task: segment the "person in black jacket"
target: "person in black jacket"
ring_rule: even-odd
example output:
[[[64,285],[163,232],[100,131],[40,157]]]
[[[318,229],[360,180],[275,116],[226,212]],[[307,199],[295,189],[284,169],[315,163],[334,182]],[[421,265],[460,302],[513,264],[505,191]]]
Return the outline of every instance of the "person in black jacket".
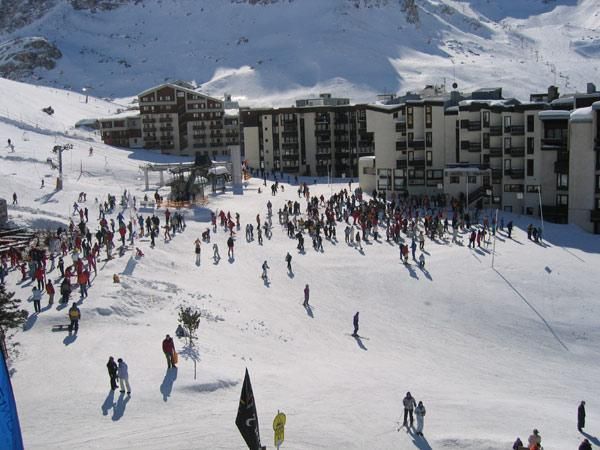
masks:
[[[577,425],[577,427],[578,431],[582,432],[582,430],[585,426],[585,419],[586,415],[585,408],[585,401],[581,401],[581,402],[578,408]]]
[[[592,448],[591,444],[588,439],[584,439],[580,445],[579,448],[579,450],[592,450]]]
[[[107,365],[107,367],[110,378],[111,389],[116,391],[117,387],[118,371],[118,367],[112,356],[110,356]]]

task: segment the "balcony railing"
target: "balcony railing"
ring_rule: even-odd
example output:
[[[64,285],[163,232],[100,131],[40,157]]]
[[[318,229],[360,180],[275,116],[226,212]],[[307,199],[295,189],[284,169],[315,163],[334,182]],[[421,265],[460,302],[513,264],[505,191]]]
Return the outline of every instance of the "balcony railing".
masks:
[[[502,148],[498,147],[493,147],[489,149],[489,153],[490,157],[502,157]]]
[[[513,179],[524,179],[524,170],[522,169],[507,169],[509,170],[505,170],[505,174],[510,176]]]
[[[425,167],[425,159],[414,159],[408,161],[408,165],[412,167],[416,167],[420,168]]]
[[[523,157],[525,154],[525,148],[523,147],[512,147],[508,149],[506,149],[506,153],[514,157]]]
[[[520,125],[514,125],[512,126],[511,127],[511,134],[514,135],[524,135],[525,131],[525,130],[524,126]]]
[[[566,137],[561,138],[542,138],[541,140],[542,146],[542,150],[563,150],[567,148],[568,142]]]
[[[315,132],[315,136],[321,136],[325,135],[329,136],[331,134],[331,130],[328,128],[326,129],[316,129]]]
[[[397,141],[396,144],[396,151],[402,151],[407,149],[407,145],[406,141]]]
[[[414,148],[416,150],[423,150],[425,147],[425,141],[423,140],[414,140],[408,142],[408,147]]]
[[[502,127],[500,126],[491,126],[490,129],[490,136],[501,136],[502,134]]]
[[[297,149],[299,145],[298,143],[282,143],[281,145],[282,149]]]
[[[468,126],[468,130],[471,131],[480,131],[481,129],[481,122],[479,121],[469,121]]]

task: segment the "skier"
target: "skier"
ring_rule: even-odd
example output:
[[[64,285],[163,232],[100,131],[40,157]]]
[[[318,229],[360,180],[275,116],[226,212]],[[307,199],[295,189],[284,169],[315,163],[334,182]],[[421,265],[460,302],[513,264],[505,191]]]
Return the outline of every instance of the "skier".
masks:
[[[306,284],[304,290],[304,300],[303,305],[304,307],[308,307],[309,305],[309,301],[310,291],[309,284]]]
[[[417,435],[423,436],[424,417],[426,413],[426,410],[422,402],[423,401],[419,401],[417,406],[415,410],[415,413],[417,421],[417,427],[416,431]]]
[[[198,267],[200,265],[201,255],[201,246],[200,239],[197,238],[195,242],[195,251],[196,259],[195,263]]]
[[[17,200],[17,196],[16,192],[14,192],[12,198],[13,196],[13,203],[11,204],[16,205],[18,204]]]
[[[413,412],[416,405],[415,399],[412,397],[410,392],[408,392],[403,400],[404,412],[403,426],[407,426],[407,419],[410,419],[410,427],[414,426],[413,425]]]
[[[530,435],[528,439],[529,449],[537,449],[541,448],[541,435],[540,435],[538,430],[534,429],[532,434]],[[509,224],[510,226],[510,221]]]
[[[78,331],[78,323],[81,317],[81,314],[79,308],[78,308],[76,303],[74,302],[69,310],[69,320],[70,318],[69,332],[70,334],[73,330],[76,334]]]
[[[122,358],[118,358],[118,375],[120,382],[120,392],[125,394],[125,386],[127,389],[127,395],[131,395],[131,390],[130,385],[128,379],[128,366]]]
[[[508,237],[509,238],[511,238],[513,226],[513,222],[511,221],[509,221],[507,225]]]
[[[292,257],[290,253],[288,252],[285,258],[286,264],[287,262],[287,269],[290,273],[292,272],[292,268],[291,263]]]
[[[520,438],[518,436],[517,438],[513,444],[512,449],[515,450],[521,450],[523,447],[524,449],[523,444]]]
[[[578,408],[577,423],[577,428],[579,432],[582,432],[582,430],[585,426],[586,411],[585,410],[585,401],[581,401],[581,402]]]
[[[217,263],[220,259],[220,256],[218,247],[217,243],[214,243],[213,246],[213,258]]]
[[[32,295],[31,297],[33,301],[34,306],[34,310],[37,314],[41,312],[41,308],[40,304],[41,300],[42,292],[39,288],[35,287],[33,287],[32,291]]]
[[[422,270],[425,266],[425,257],[423,253],[421,253],[419,257],[419,266]]]
[[[354,331],[353,331],[352,335],[353,337],[357,337],[358,336],[359,324],[359,312],[356,312],[356,313],[353,318]]]
[[[355,237],[357,244],[358,248],[362,251],[362,247],[361,243],[360,232],[357,232]]]
[[[588,439],[584,439],[580,445],[579,448],[579,450],[592,450],[592,448],[591,444]]]
[[[176,366],[173,362],[173,356],[175,352],[174,342],[173,341],[171,337],[167,334],[165,339],[163,340],[162,345],[162,349],[164,353],[167,360],[168,368],[172,368],[170,367],[176,368]]]
[[[234,258],[234,241],[232,237],[230,236],[227,241],[228,249],[228,257],[232,259]]]
[[[262,273],[261,278],[266,281],[268,281],[268,275],[267,271],[270,267],[268,265],[267,261],[265,260],[262,265]]]
[[[413,260],[416,261],[416,253],[417,245],[415,240],[413,237],[411,245],[412,257]]]
[[[115,359],[111,356],[110,356],[107,364],[108,374],[109,372],[110,382],[111,388],[113,391],[117,389],[118,369],[118,367],[114,360]]]

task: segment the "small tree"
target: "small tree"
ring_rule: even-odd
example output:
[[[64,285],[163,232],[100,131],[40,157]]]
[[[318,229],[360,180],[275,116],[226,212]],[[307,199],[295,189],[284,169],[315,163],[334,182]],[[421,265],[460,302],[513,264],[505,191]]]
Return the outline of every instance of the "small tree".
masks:
[[[196,333],[199,327],[201,315],[201,312],[190,307],[186,307],[180,306],[179,315],[178,321],[187,332],[188,336],[187,336],[190,347],[193,345],[193,339],[196,339]]]
[[[14,292],[6,292],[4,285],[0,285],[0,339],[1,349],[5,357],[8,358],[6,339],[10,339],[11,335],[11,330],[21,327],[27,318],[29,313],[26,310],[20,309],[20,300],[14,298]]]

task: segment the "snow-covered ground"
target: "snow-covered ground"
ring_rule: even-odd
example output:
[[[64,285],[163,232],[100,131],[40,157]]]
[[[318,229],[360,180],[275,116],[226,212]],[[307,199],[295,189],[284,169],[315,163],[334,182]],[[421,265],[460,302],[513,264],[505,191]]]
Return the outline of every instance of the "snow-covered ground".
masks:
[[[52,325],[66,323],[66,310],[54,306],[30,317],[23,332],[18,332],[19,356],[12,362],[14,390],[27,449],[173,449],[177,448],[236,449],[245,447],[234,423],[245,367],[250,370],[264,444],[273,449],[271,422],[279,409],[288,415],[283,449],[508,449],[517,435],[525,440],[534,427],[540,430],[545,448],[574,449],[582,439],[575,428],[578,402],[587,400],[588,431],[593,435],[600,426],[597,390],[600,331],[597,325],[600,240],[572,226],[545,224],[545,246],[528,242],[524,228],[531,218],[503,215],[515,220],[514,240],[499,232],[493,271],[491,247],[473,250],[446,242],[426,242],[427,271],[400,263],[398,247],[386,242],[370,242],[362,254],[343,242],[343,226],[337,226],[338,242],[324,241],[324,253],[314,252],[307,238],[305,255],[300,253],[273,216],[274,236],[262,245],[244,240],[244,225],[266,217],[266,202],[271,199],[275,213],[288,200],[298,200],[295,186],[288,185],[276,196],[257,192],[261,182],[251,179],[241,195],[211,195],[207,208],[241,214],[242,229],[236,238],[235,260],[227,260],[226,233],[220,228],[209,245],[203,244],[201,265],[194,265],[194,241],[208,225],[204,211],[186,211],[187,229],[167,243],[160,239],[153,250],[145,238],[135,243],[146,255],[137,261],[131,250],[111,261],[101,261],[88,298],[81,302],[82,319],[77,337],[51,331]],[[93,133],[71,131],[74,121],[118,107],[93,99],[86,105],[79,96],[33,87],[40,105],[53,104],[56,124],[43,123],[43,132],[0,118],[0,137],[14,141],[15,153],[0,147],[0,196],[9,199],[17,191],[20,204],[8,208],[13,222],[38,228],[66,223],[80,191],[86,191],[92,231],[96,229],[97,207],[93,201],[128,190],[140,199],[144,194],[140,163],[175,159],[140,150],[134,152],[104,146]],[[203,310],[196,357],[177,342],[182,357],[177,372],[167,370],[160,344],[166,333],[174,335],[179,305],[192,305]],[[406,390],[426,405],[425,440],[396,429]],[[105,365],[110,354],[129,363],[132,398],[111,394]],[[56,193],[51,186],[56,173],[45,162],[53,145],[71,143],[75,146],[65,157],[65,190]],[[31,284],[18,284],[19,274],[11,273],[7,285],[24,301],[30,296]],[[36,121],[28,101],[10,104],[14,116]],[[0,80],[2,94],[12,90],[24,99],[30,87]],[[311,185],[311,193],[327,195],[348,185]],[[360,342],[350,336],[354,312],[360,311]],[[311,314],[302,305],[304,284],[311,284]],[[269,285],[260,280],[260,266],[265,259],[271,265]],[[284,258],[288,250],[293,256],[293,277],[287,274]],[[218,243],[222,258],[217,265],[212,259],[212,242]],[[119,274],[122,283],[113,283],[112,274]],[[192,361],[197,358],[197,380]]]

